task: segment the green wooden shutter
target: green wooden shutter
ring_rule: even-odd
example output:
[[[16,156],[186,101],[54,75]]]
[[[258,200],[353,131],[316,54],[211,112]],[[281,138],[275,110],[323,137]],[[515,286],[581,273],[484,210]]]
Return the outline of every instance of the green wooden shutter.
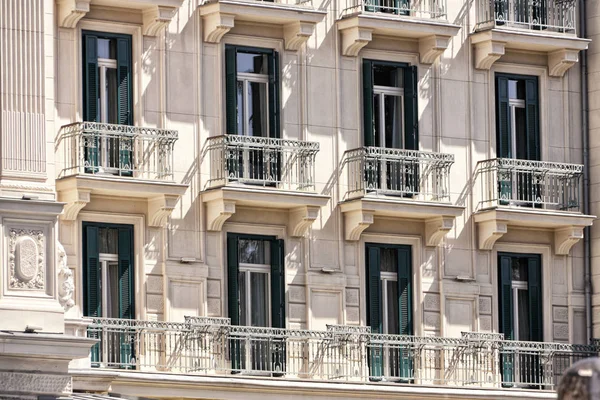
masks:
[[[528,160],[533,160],[540,161],[540,145],[539,122],[539,106],[538,83],[537,78],[525,78],[526,98],[526,123],[527,129],[526,133],[527,137],[527,154]]]
[[[84,299],[84,304],[85,316],[92,317],[101,317],[101,302],[100,283],[101,273],[99,261],[99,234],[98,227],[94,226],[85,226],[85,246],[84,250],[85,258],[85,263],[84,275],[86,291]]]
[[[399,319],[399,333],[403,335],[413,335],[412,302],[412,269],[411,248],[408,246],[403,246],[397,249],[398,258],[398,264],[397,268],[398,272],[397,281],[398,285]],[[399,350],[399,358],[398,363],[399,369],[398,373],[399,377],[408,380],[413,379],[413,369],[412,348],[408,346]]]
[[[496,76],[496,133],[497,141],[496,145],[498,158],[512,158],[511,146],[509,101],[508,84],[509,79],[504,76]]]
[[[373,112],[374,108],[373,95],[373,61],[363,59],[363,109],[364,113],[363,132],[364,146],[375,146],[374,129],[374,116]]]
[[[237,119],[238,121],[237,108],[237,67],[236,63],[237,51],[237,47],[227,45],[225,50],[226,82],[226,134],[238,134],[237,126],[238,128]]]
[[[415,150],[419,150],[418,125],[418,71],[416,66],[409,66],[404,69],[404,104],[405,126],[405,149]]]
[[[116,39],[117,55],[118,92],[117,95],[117,124],[126,125],[133,125],[132,82],[131,43],[131,39],[127,37],[120,37]],[[120,169],[121,175],[132,176],[133,172],[133,138],[129,139],[120,138],[118,145],[119,145]]]
[[[543,322],[542,299],[542,288],[541,267],[540,256],[533,256],[528,258],[528,289],[529,303],[530,325],[530,341],[543,341]]]
[[[129,227],[118,228],[118,252],[119,274],[119,291],[120,297],[119,302],[120,318],[131,319],[135,319],[134,292],[134,278],[133,255],[133,230]]]
[[[227,265],[228,309],[228,314],[232,325],[240,325],[239,304],[239,286],[238,281],[239,267],[238,269],[239,262],[238,239],[237,235],[228,234],[227,239]],[[243,358],[245,342],[243,338],[232,337],[229,342],[230,350],[230,354],[233,372],[239,372],[245,362]]]
[[[279,77],[280,76],[279,69],[279,53],[273,50],[273,53],[268,56],[269,88],[269,132],[269,136],[273,138],[281,138],[280,119],[280,97],[279,84],[280,86]]]
[[[87,33],[83,35],[83,52],[84,56],[83,75],[83,120],[89,122],[99,122],[98,95],[98,84],[99,80],[98,73],[98,63],[97,36]],[[85,150],[85,159],[89,167],[85,168],[85,172],[92,173],[97,171],[98,161],[99,152],[98,151],[99,141],[96,136],[88,141]]]
[[[367,245],[367,297],[369,303],[367,309],[367,319],[373,333],[382,333],[381,298],[380,263],[380,247],[372,246]],[[383,373],[383,348],[379,345],[371,345],[369,348],[369,368],[370,366],[369,376],[376,381]]]
[[[505,340],[514,340],[513,323],[512,284],[512,257],[505,255],[498,255],[499,294],[499,308],[500,330],[504,335]],[[501,354],[502,376],[503,386],[511,386],[514,381],[514,369],[515,357],[514,353],[503,350]]]
[[[280,239],[271,242],[271,305],[272,309],[271,311],[272,327],[277,328],[285,328],[286,324],[285,317],[285,264],[284,241]]]

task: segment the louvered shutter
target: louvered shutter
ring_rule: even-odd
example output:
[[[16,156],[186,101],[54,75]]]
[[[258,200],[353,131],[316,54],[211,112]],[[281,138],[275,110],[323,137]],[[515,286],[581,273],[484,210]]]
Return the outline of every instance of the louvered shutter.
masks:
[[[284,240],[276,240],[271,243],[271,287],[272,327],[277,328],[285,328],[286,323],[285,318],[285,279]]]
[[[237,68],[236,63],[237,51],[236,47],[227,45],[225,51],[225,64],[226,72],[225,76],[226,96],[226,134],[231,134],[233,135],[238,134],[238,121],[237,98],[237,75],[236,77]]]
[[[134,298],[135,298],[134,287],[133,247],[133,233],[131,228],[118,228],[118,245],[119,291],[120,297],[119,302],[120,318],[129,319],[134,319],[135,315]]]
[[[527,129],[526,133],[527,137],[527,154],[528,160],[533,160],[540,161],[540,145],[539,122],[539,106],[538,83],[537,78],[525,78],[526,98],[526,123]]]
[[[405,149],[414,150],[419,150],[418,125],[418,71],[416,66],[409,66],[404,69],[404,105],[405,127]]]
[[[504,76],[496,76],[496,149],[498,158],[512,158],[511,144],[510,123],[509,97],[508,90],[508,78]],[[507,205],[512,196],[512,180],[509,176],[502,180],[498,179],[498,199],[501,205]]]
[[[117,53],[117,74],[118,78],[117,101],[117,123],[121,125],[133,125],[132,83],[131,43],[131,38],[120,37],[116,39]],[[119,159],[121,175],[132,176],[133,170],[133,138],[129,139],[122,137],[119,141]]]
[[[99,122],[99,95],[98,90],[99,86],[98,67],[98,61],[97,36],[85,32],[83,39],[83,52],[84,56],[83,81],[83,120],[89,122]],[[92,173],[97,171],[99,151],[98,153],[99,140],[96,136],[88,139],[85,149],[86,173]]]
[[[239,267],[238,235],[229,234],[227,237],[227,276],[228,298],[228,315],[232,325],[240,325],[239,304]],[[244,340],[234,337],[229,341],[232,370],[239,371],[242,367],[244,361],[242,358],[244,346]]]
[[[374,107],[373,96],[373,62],[368,60],[363,60],[363,110],[364,114],[363,127],[363,132],[364,146],[375,146],[374,129],[374,118],[373,111]]]
[[[540,256],[533,256],[528,258],[528,290],[529,304],[530,326],[530,341],[543,341],[543,322],[542,299],[542,287]]]
[[[404,335],[413,335],[412,302],[412,269],[411,248],[408,246],[401,246],[397,251],[398,267],[397,265],[398,274],[397,278],[398,288],[399,334]],[[412,349],[408,346],[405,348],[401,348],[398,353],[399,377],[408,380],[413,379],[413,368]]]
[[[268,56],[269,88],[269,136],[272,138],[281,138],[280,125],[280,97],[279,84],[280,86],[279,77],[280,76],[279,69],[279,52],[274,51]]]
[[[366,245],[367,255],[367,297],[368,301],[367,312],[367,320],[371,328],[373,333],[382,333],[381,301],[380,252],[379,247]],[[369,348],[369,365],[370,369],[369,373],[370,379],[379,380],[383,373],[383,347],[378,345],[371,345]]]
[[[500,330],[504,335],[505,340],[514,340],[513,323],[512,280],[512,258],[507,255],[498,255],[499,295],[499,308]],[[513,352],[501,351],[502,376],[503,386],[507,387],[513,385],[514,379],[514,370],[515,356]]]
[[[92,317],[101,317],[101,300],[100,285],[101,271],[99,261],[99,234],[98,227],[92,226],[85,226],[85,246],[84,251],[86,264],[84,270],[84,278],[86,290],[84,298],[84,304],[85,316]]]

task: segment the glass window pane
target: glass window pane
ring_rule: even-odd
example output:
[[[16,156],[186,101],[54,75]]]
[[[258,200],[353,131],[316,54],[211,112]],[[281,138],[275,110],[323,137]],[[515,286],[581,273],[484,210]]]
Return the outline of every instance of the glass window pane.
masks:
[[[268,241],[248,239],[241,239],[238,241],[239,245],[239,255],[240,263],[249,264],[270,264],[270,244]]]
[[[528,282],[528,258],[514,257],[512,259],[512,280],[517,281]]]
[[[114,254],[118,254],[118,230],[115,228],[99,228],[99,252],[102,253]]]
[[[248,91],[248,121],[249,129],[248,136],[268,137],[267,122],[267,112],[268,108],[267,99],[268,85],[265,83],[249,82]]]
[[[525,341],[530,341],[529,322],[530,318],[529,313],[529,307],[528,290],[518,290],[517,296],[518,300],[518,325],[518,340]]]
[[[398,96],[391,96],[387,95],[384,97],[385,129],[385,148],[403,148],[402,133],[402,111],[401,107],[402,103],[402,97]]]
[[[398,262],[397,253],[397,249],[391,248],[381,248],[381,254],[380,258],[381,270],[383,272],[388,272],[397,273]]]
[[[118,107],[117,102],[118,96],[117,92],[118,88],[117,71],[115,68],[105,68],[106,74],[106,87],[104,88],[105,94],[105,106],[107,118],[107,123],[119,123],[118,118]]]
[[[268,55],[264,54],[238,52],[237,57],[237,72],[254,73],[268,75]]]
[[[267,279],[268,275],[265,273],[251,273],[251,307],[252,311],[251,322],[251,326],[259,326],[264,327],[268,325],[268,304],[267,300],[268,296],[267,287]]]
[[[248,320],[247,315],[248,315],[246,295],[246,272],[238,272],[238,289],[239,295],[238,299],[239,307],[239,315],[240,325],[244,326],[248,326]]]
[[[519,99],[524,100],[525,98],[525,81],[519,80],[509,80],[508,84],[509,94],[509,98],[512,99]]]
[[[108,264],[108,278],[106,291],[107,299],[107,309],[104,317],[111,318],[120,318],[119,307],[119,282],[118,263],[114,262]]]
[[[515,109],[515,128],[516,150],[516,159],[528,159],[527,148],[526,120],[526,112],[525,108],[517,107]]]
[[[387,309],[388,315],[384,317],[387,318],[387,334],[399,334],[399,313],[398,308],[399,304],[398,299],[398,285],[397,281],[386,280],[385,283],[387,286],[387,297],[385,300],[387,303]]]
[[[98,58],[102,58],[107,59],[111,58],[110,55],[110,39],[98,39],[97,44]]]
[[[380,110],[381,105],[380,104],[380,94],[374,94],[373,101],[374,99],[373,116],[373,121],[374,147],[382,147],[381,139],[380,127],[381,125]]]
[[[377,86],[400,87],[403,87],[403,83],[402,69],[394,66],[376,65],[375,64],[373,68],[374,80],[374,84]]]

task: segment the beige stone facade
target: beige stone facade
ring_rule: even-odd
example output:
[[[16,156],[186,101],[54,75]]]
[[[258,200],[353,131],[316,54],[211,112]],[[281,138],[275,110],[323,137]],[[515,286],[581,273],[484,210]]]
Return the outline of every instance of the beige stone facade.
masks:
[[[597,337],[597,226],[589,229],[598,213],[596,196],[600,66],[595,43],[579,35],[579,3],[545,1],[542,8],[506,0],[508,22],[498,16],[498,2],[482,1],[368,2],[354,0],[268,1],[248,0],[6,0],[0,3],[0,225],[3,239],[0,254],[0,331],[65,334],[80,346],[61,361],[62,387],[44,392],[0,384],[0,396],[70,395],[74,392],[116,393],[138,398],[442,398],[551,398],[560,372],[575,359],[598,352],[590,343],[587,313],[593,313],[593,337]],[[245,267],[249,273],[281,274],[283,324],[278,330],[242,329],[231,325],[230,242],[235,233],[269,238],[271,260]],[[278,78],[243,75],[247,81],[274,88],[277,119],[264,118],[281,126],[273,141],[228,135],[227,48],[268,49]],[[414,73],[415,98],[379,87],[383,96],[402,96],[401,132],[418,131],[414,148],[388,149],[365,142],[365,60]],[[374,243],[382,248],[409,249],[407,300],[411,339],[360,332],[372,323],[369,248]],[[493,335],[470,336],[464,333],[504,334],[500,256],[538,259],[538,336],[520,339],[547,343],[512,345]],[[123,270],[128,274],[131,324],[100,319],[117,299],[108,284],[90,283],[90,227],[128,234],[129,269],[119,269],[119,312],[123,315]],[[536,155],[520,161],[518,143],[509,157],[499,151],[498,76],[520,82],[536,82],[534,100],[515,98],[512,130],[519,130],[518,110],[535,107],[524,129],[535,131]],[[129,40],[127,57],[96,55],[94,68],[101,73],[94,107],[104,110],[123,89],[123,80],[111,90],[110,74],[128,64],[128,124],[90,118],[88,54],[94,43]],[[585,210],[582,178],[584,155],[580,51],[588,49],[590,207]],[[593,310],[586,310],[584,231],[590,231]],[[102,282],[109,282],[112,266],[122,262],[121,252],[97,250]],[[587,1],[587,32],[593,41],[598,29],[598,1]],[[0,374],[17,374],[26,381],[27,362],[16,370],[0,345]],[[532,285],[514,285],[513,322],[534,317],[517,308],[519,290],[528,291],[531,312]],[[276,287],[266,290],[269,326],[277,327],[271,309]],[[235,87],[238,110],[255,94]],[[105,311],[90,316],[92,290],[102,291],[96,307]],[[86,336],[101,342],[84,358]],[[373,361],[378,348],[389,358],[403,361]],[[532,364],[544,373],[523,377]],[[520,7],[527,11],[526,21],[512,12]],[[271,370],[281,353],[286,366]],[[396,366],[409,360],[408,377]],[[416,126],[409,127],[407,109],[414,113]],[[277,253],[283,261],[278,271],[272,266]],[[250,366],[261,356],[270,366]],[[236,351],[248,356],[235,367]],[[272,350],[282,336],[284,350]],[[382,322],[386,334],[398,333]],[[392,312],[384,307],[380,322]],[[381,362],[384,372],[372,371]]]

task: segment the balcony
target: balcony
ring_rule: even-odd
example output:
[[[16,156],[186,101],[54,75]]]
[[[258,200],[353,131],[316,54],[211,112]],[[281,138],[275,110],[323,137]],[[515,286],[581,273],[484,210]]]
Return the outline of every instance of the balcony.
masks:
[[[523,50],[539,52],[547,55],[549,72],[551,76],[561,77],[568,69],[578,61],[578,52],[588,48],[589,39],[577,38],[577,29],[576,24],[577,14],[575,1],[549,0],[477,0],[477,17],[475,31],[470,39],[475,46],[476,67],[480,69],[490,69],[492,64],[504,54],[506,49]]]
[[[231,326],[227,318],[187,317],[183,323],[106,319],[94,319],[87,329],[87,336],[100,341],[91,351],[91,366],[95,369],[87,373],[87,379],[95,373],[109,377],[113,384],[133,395],[145,395],[135,392],[138,381],[130,379],[133,371],[140,380],[140,373],[144,373],[144,384],[164,383],[165,376],[169,376],[169,388],[180,390],[179,396],[189,397],[187,393],[203,397],[203,384],[209,384],[211,390],[219,390],[226,399],[236,385],[261,385],[256,376],[280,378],[286,381],[285,385],[271,386],[267,393],[277,396],[294,385],[305,385],[311,382],[336,383],[329,386],[314,386],[313,395],[330,396],[333,391],[352,393],[363,398],[380,398],[382,391],[394,391],[394,383],[403,383],[394,392],[410,390],[406,384],[422,391],[442,389],[446,396],[452,396],[453,392],[462,390],[462,397],[468,396],[463,389],[470,389],[473,395],[499,396],[504,389],[521,390],[523,394],[555,390],[562,372],[574,362],[598,354],[600,348],[596,345],[509,341],[503,339],[503,335],[466,332],[459,338],[401,336],[371,333],[369,327],[329,326],[326,331],[295,330],[241,326]],[[230,376],[229,380],[206,380],[211,376]],[[76,384],[79,371],[73,370]],[[369,382],[376,386],[355,385]]]
[[[343,10],[341,18],[338,22],[338,27],[342,35],[342,53],[346,56],[357,56],[361,49],[372,40],[372,35],[389,36],[413,41],[418,39],[418,47],[421,63],[432,64],[439,55],[448,47],[451,37],[457,33],[460,27],[447,21],[447,5],[446,0],[423,0],[394,2],[390,0],[349,0],[350,6]]]
[[[57,164],[61,165],[56,185],[60,200],[67,203],[62,218],[68,220],[75,220],[78,213],[90,200],[90,195],[117,196],[126,196],[132,198],[144,198],[148,200],[151,217],[149,223],[158,226],[164,222],[165,214],[185,191],[188,186],[174,183],[173,168],[173,146],[178,137],[177,131],[151,128],[89,122],[79,122],[61,127],[56,145],[57,155]]]
[[[259,24],[274,24],[282,27],[285,50],[297,51],[314,33],[316,24],[325,17],[326,12],[314,9],[311,0],[285,0],[281,1],[257,0],[209,0],[200,3],[199,8],[203,21],[203,33],[204,41],[211,43],[219,43],[224,35],[235,27],[235,21],[242,21]]]
[[[420,151],[370,147],[365,147],[347,151],[344,160],[348,178],[348,189],[345,200],[340,206],[345,215],[346,240],[358,240],[362,232],[373,223],[376,216],[424,220],[426,227],[426,245],[436,246],[447,232],[452,229],[455,217],[462,214],[463,207],[455,206],[450,203],[450,187],[449,174],[451,166],[454,162],[454,155]]]
[[[234,213],[236,205],[285,209],[290,210],[290,222],[293,236],[302,236],[310,224],[316,219],[321,206],[328,203],[329,197],[315,193],[315,158],[320,146],[315,142],[235,135],[223,135],[207,139],[205,153],[209,163],[210,177],[202,196],[207,205],[208,226],[210,230],[217,231],[221,230],[223,223]]]
[[[568,254],[572,246],[583,237],[583,227],[591,225],[595,217],[581,214],[581,189],[582,165],[513,159],[498,158],[479,162],[477,169],[477,178],[480,182],[480,199],[478,211],[475,215],[475,220],[479,225],[479,248],[490,250],[496,241],[507,232],[508,226],[555,230],[555,254]]]

